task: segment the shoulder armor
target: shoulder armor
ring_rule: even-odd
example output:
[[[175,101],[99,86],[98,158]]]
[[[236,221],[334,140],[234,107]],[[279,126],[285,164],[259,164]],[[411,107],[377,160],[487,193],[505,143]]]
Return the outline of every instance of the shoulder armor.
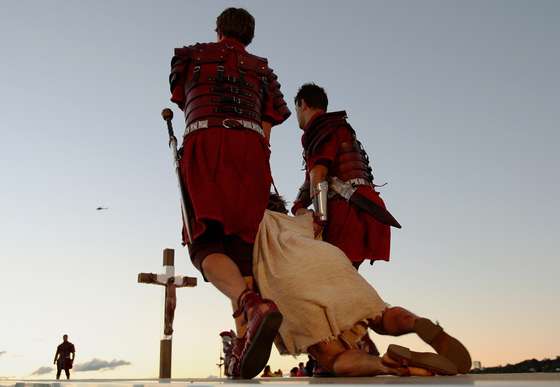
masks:
[[[345,111],[340,111],[338,112],[326,113],[322,116],[317,118],[310,128],[309,126],[304,135],[304,139],[303,143],[306,155],[310,156],[317,152],[318,148],[331,138],[331,137],[339,128],[344,127],[348,128],[353,135],[355,133],[351,126],[350,126],[346,120],[347,116]]]

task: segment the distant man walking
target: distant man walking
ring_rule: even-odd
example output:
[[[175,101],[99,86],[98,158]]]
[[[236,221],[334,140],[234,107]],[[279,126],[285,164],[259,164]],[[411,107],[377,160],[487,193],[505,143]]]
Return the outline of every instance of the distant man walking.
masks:
[[[57,366],[57,372],[56,377],[57,381],[60,378],[61,372],[64,369],[67,379],[70,379],[70,370],[73,366],[73,362],[75,357],[75,348],[73,344],[68,341],[68,335],[64,334],[63,337],[63,341],[57,348],[55,355],[54,362]]]

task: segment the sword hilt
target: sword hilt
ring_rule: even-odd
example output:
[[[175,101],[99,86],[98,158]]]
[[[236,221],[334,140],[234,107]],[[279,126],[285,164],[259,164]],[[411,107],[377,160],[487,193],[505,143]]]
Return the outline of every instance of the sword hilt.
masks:
[[[167,125],[168,133],[170,137],[174,137],[174,133],[172,125],[173,113],[171,109],[167,108],[166,108],[162,110],[162,118],[166,121]]]
[[[166,121],[167,125],[168,132],[170,145],[173,140],[174,140],[176,144],[177,141],[175,135],[174,137],[174,132],[172,124],[173,115],[173,111],[168,108],[164,108],[166,109],[163,109],[161,114],[163,119]]]

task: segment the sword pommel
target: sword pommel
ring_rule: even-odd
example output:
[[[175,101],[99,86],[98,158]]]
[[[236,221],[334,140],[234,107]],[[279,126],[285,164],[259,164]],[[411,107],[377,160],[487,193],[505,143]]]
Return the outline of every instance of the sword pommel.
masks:
[[[168,121],[172,120],[173,116],[173,112],[171,109],[167,108],[166,108],[164,109],[163,109],[161,114],[163,119],[166,121]]]

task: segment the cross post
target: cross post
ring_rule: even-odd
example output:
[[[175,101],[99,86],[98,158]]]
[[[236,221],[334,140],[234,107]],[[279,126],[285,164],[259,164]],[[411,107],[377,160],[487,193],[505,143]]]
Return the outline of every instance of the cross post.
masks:
[[[163,263],[164,273],[160,274],[150,273],[138,273],[138,283],[144,283],[165,286],[164,328],[163,336],[160,342],[160,360],[159,379],[165,379],[171,378],[172,348],[172,338],[174,313],[176,305],[176,288],[187,287],[195,287],[197,284],[197,279],[193,277],[179,276],[175,276],[174,257],[174,250],[167,248],[163,250]]]

